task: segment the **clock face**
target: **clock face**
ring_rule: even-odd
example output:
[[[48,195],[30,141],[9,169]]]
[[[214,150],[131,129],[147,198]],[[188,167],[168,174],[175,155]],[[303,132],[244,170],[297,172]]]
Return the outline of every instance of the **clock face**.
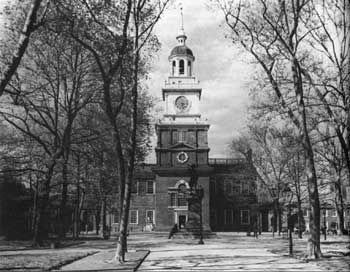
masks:
[[[175,103],[176,108],[182,112],[188,109],[189,107],[189,100],[184,96],[178,96],[180,97],[176,98]]]
[[[179,152],[181,153],[178,153],[177,158],[178,162],[183,163],[187,162],[188,158],[188,157],[187,153],[183,152]]]

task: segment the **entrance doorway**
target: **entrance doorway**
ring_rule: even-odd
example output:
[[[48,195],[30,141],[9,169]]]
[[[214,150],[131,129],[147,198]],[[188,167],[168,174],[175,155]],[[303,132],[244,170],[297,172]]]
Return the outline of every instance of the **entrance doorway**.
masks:
[[[179,215],[178,220],[178,225],[179,229],[181,229],[185,228],[186,220],[186,215]]]
[[[268,212],[267,210],[263,210],[262,212],[261,210],[261,222],[262,232],[266,232],[269,231],[268,224]]]

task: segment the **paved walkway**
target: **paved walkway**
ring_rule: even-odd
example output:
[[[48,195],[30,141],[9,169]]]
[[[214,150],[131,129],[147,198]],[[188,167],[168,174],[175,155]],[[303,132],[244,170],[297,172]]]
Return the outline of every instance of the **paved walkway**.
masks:
[[[111,250],[103,250],[98,253],[79,260],[72,263],[64,266],[59,269],[59,271],[120,271],[135,271],[147,255],[148,255],[149,251],[145,250],[146,251],[141,251],[131,252],[126,254],[126,263],[120,264],[117,262],[113,262],[111,263],[106,261],[113,259],[115,253],[115,249]]]
[[[13,251],[0,251],[0,264],[5,258],[10,262],[12,257],[15,268],[26,268],[25,259],[33,265],[49,257],[56,262],[45,262],[41,267],[50,267],[60,271],[136,271],[190,271],[272,271],[350,271],[350,263],[348,243],[347,237],[335,237],[326,241],[322,241],[321,248],[326,257],[318,261],[305,262],[300,259],[292,258],[286,255],[288,251],[288,240],[277,237],[273,238],[271,233],[266,233],[258,238],[248,237],[243,233],[220,233],[215,237],[205,240],[205,245],[198,245],[196,240],[179,238],[169,240],[166,233],[130,233],[128,240],[129,253],[125,256],[127,261],[123,266],[118,263],[106,263],[113,257],[116,245],[115,237],[109,240],[88,239],[82,244],[78,244],[68,248]],[[297,256],[301,256],[305,252],[307,236],[302,239],[295,239],[294,250]],[[79,259],[79,255],[89,255]],[[72,264],[64,261],[72,259]],[[67,264],[62,266],[63,262]]]
[[[227,236],[205,241],[205,245],[186,245],[176,244],[172,241],[166,245],[159,247],[153,247],[150,254],[141,265],[137,271],[173,271],[177,270],[190,271],[284,271],[327,271],[314,263],[307,263],[300,260],[275,254],[268,251],[276,241],[269,239],[262,239],[256,240],[251,237],[231,237]]]

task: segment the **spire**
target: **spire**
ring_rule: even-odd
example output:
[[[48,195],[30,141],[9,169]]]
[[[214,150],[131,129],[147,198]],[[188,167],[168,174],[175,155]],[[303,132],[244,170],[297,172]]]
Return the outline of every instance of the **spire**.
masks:
[[[181,27],[179,32],[176,38],[178,41],[179,45],[185,45],[185,40],[186,42],[187,37],[184,30],[184,24],[183,13],[183,9],[181,5],[180,9],[181,21]]]
[[[181,14],[181,30],[184,30],[184,26],[183,13],[183,9],[181,6],[180,10]]]

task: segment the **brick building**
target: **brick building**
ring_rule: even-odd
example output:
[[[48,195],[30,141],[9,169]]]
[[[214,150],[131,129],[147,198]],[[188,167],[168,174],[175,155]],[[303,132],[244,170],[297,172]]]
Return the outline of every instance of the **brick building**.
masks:
[[[262,232],[272,231],[273,202],[268,196],[265,202],[258,201],[257,189],[261,198],[263,188],[257,188],[255,172],[245,159],[219,159],[209,158],[208,131],[210,127],[209,123],[201,117],[200,107],[202,91],[199,82],[194,75],[194,62],[195,58],[191,49],[186,46],[186,36],[182,28],[177,37],[178,45],[172,50],[168,59],[169,63],[169,75],[162,90],[162,96],[165,107],[165,112],[162,119],[156,125],[157,140],[156,153],[156,163],[139,165],[135,172],[135,180],[131,198],[131,205],[129,219],[129,231],[169,231],[176,223],[180,228],[185,227],[189,216],[189,208],[186,196],[189,186],[191,174],[189,170],[189,165],[195,165],[198,176],[198,183],[204,190],[202,205],[203,228],[207,231],[250,231],[255,221]],[[338,228],[335,208],[327,207],[326,224],[328,230],[334,225]],[[118,214],[112,214],[107,221],[114,232],[118,231]],[[345,228],[350,228],[350,210],[348,205],[345,214]],[[305,211],[306,230],[308,230],[308,213]],[[286,217],[286,208],[284,207],[282,216]]]
[[[210,126],[208,122],[201,117],[200,107],[202,91],[199,82],[193,74],[195,58],[192,51],[186,44],[186,36],[182,28],[176,38],[178,43],[171,52],[169,58],[169,75],[162,90],[162,96],[165,107],[165,112],[162,119],[156,123],[157,144],[155,148],[156,156],[156,164],[145,164],[138,167],[135,174],[135,184],[132,195],[129,222],[129,230],[145,230],[168,231],[176,224],[181,228],[185,227],[189,217],[189,209],[186,194],[190,187],[191,172],[190,165],[195,166],[196,175],[198,176],[197,183],[204,191],[204,196],[202,200],[202,218],[204,231],[218,230],[237,231],[247,231],[257,211],[257,201],[255,193],[255,177],[253,171],[245,161],[240,159],[233,160],[227,159],[209,159],[208,131]],[[112,217],[112,230],[117,230],[119,215]]]

